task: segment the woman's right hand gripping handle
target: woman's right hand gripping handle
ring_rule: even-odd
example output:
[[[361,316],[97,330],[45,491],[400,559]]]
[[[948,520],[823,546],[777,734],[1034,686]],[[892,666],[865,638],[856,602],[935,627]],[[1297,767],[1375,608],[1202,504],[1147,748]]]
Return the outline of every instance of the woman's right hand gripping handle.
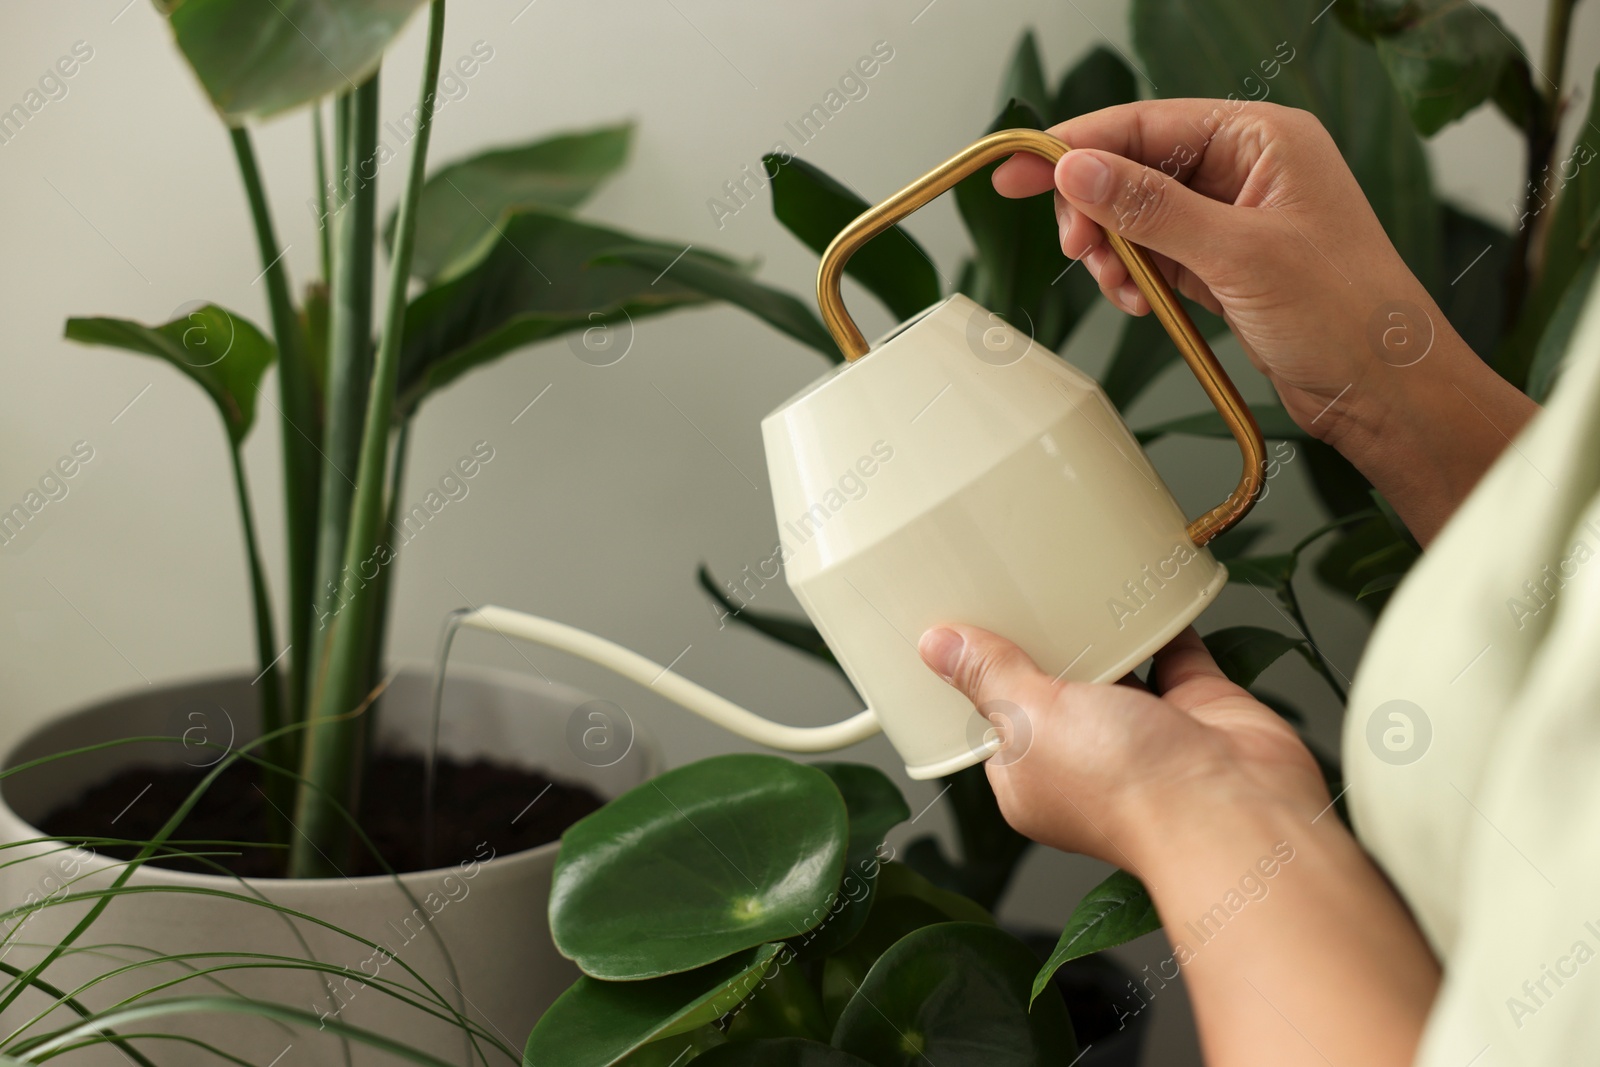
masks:
[[[1472,353],[1398,254],[1328,132],[1309,112],[1258,102],[1177,99],[1139,102],[1090,113],[1051,128],[1071,149],[1054,167],[1036,157],[1018,155],[996,170],[994,186],[1006,196],[1021,197],[1053,190],[1063,253],[1083,262],[1113,305],[1136,316],[1151,311],[1104,238],[1108,229],[1148,249],[1177,291],[1224,317],[1254,365],[1271,381],[1289,415],[1305,432],[1341,450],[1391,502],[1420,541],[1428,541],[1537,407]]]

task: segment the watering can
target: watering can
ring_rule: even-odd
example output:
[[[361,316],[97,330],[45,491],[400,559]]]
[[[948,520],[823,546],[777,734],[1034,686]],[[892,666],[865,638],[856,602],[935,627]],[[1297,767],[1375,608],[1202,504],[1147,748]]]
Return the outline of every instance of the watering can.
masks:
[[[1236,439],[1244,457],[1241,478],[1225,502],[1189,520],[1098,383],[967,297],[956,293],[868,344],[845,308],[839,284],[848,258],[870,239],[991,161],[1024,151],[1056,162],[1068,147],[1048,133],[1017,128],[991,134],[858,217],[840,232],[822,256],[817,285],[821,315],[846,360],[773,411],[761,423],[787,582],[868,708],[847,720],[818,728],[772,723],[619,644],[558,622],[491,605],[460,613],[457,622],[559,649],[606,666],[744,738],[794,753],[827,751],[884,731],[914,780],[941,777],[981,761],[1005,745],[1006,709],[978,709],[925,666],[916,648],[929,627],[956,622],[980,626],[1012,639],[1050,676],[1090,682],[1116,681],[1179,633],[1212,602],[1228,575],[1205,545],[1246,516],[1262,488],[1265,448],[1254,418],[1148,254],[1112,232],[1106,237]]]

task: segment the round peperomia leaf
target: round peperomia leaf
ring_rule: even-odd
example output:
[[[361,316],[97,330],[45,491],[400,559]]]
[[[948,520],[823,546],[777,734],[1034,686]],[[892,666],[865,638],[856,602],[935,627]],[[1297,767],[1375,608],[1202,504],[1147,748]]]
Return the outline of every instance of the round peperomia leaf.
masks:
[[[549,913],[555,945],[591,977],[614,980],[644,979],[695,969],[761,943],[800,936],[824,919],[840,881],[849,833],[845,803],[827,775],[817,769],[768,755],[731,755],[707,759],[669,772],[623,795],[566,831],[554,876]]]
[[[821,1043],[798,1038],[779,1038],[766,1040],[733,1042],[719,1047],[695,1059],[694,1063],[702,1067],[873,1067],[868,1062],[848,1053]]]
[[[1030,987],[1038,962],[1026,945],[996,927],[973,923],[946,923],[922,928],[904,937],[881,956],[842,1013],[834,1032],[833,1045],[881,1067],[911,1067],[933,1063],[943,1067],[1028,1067],[1072,1063],[1077,1053],[1070,1020],[1059,994],[1051,987],[1029,1008]]]
[[[673,1056],[681,1056],[684,1050],[706,1047],[697,1031],[738,1006],[759,986],[782,946],[768,943],[687,973],[634,982],[607,982],[583,976],[554,1002],[537,1023],[525,1046],[524,1063],[534,1067],[578,1065],[585,1067],[608,1067],[651,1042],[667,1046],[669,1037],[679,1036]]]

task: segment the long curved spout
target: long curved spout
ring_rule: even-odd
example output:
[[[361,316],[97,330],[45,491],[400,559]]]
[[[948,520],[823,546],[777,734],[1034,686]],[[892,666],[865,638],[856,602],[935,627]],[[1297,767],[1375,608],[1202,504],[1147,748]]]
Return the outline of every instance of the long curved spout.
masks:
[[[566,652],[607,668],[663,696],[699,716],[739,736],[784,751],[807,753],[829,751],[849,746],[880,732],[882,727],[870,708],[838,723],[819,727],[797,727],[771,722],[639,654],[613,642],[567,624],[502,607],[486,606],[459,614],[459,624],[512,637]]]

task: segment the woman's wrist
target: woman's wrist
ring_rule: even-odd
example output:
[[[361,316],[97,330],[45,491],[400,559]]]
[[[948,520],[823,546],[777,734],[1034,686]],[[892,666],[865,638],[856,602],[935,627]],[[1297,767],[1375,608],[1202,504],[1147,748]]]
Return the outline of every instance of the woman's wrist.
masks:
[[[1431,314],[1412,308],[1411,318],[1427,322],[1426,344],[1387,345],[1381,340],[1383,317],[1378,315],[1368,341],[1372,350],[1343,394],[1329,406],[1326,430],[1317,435],[1338,450],[1391,502],[1419,542],[1428,543],[1499,455],[1537,411],[1537,405],[1486,365],[1430,303]]]

